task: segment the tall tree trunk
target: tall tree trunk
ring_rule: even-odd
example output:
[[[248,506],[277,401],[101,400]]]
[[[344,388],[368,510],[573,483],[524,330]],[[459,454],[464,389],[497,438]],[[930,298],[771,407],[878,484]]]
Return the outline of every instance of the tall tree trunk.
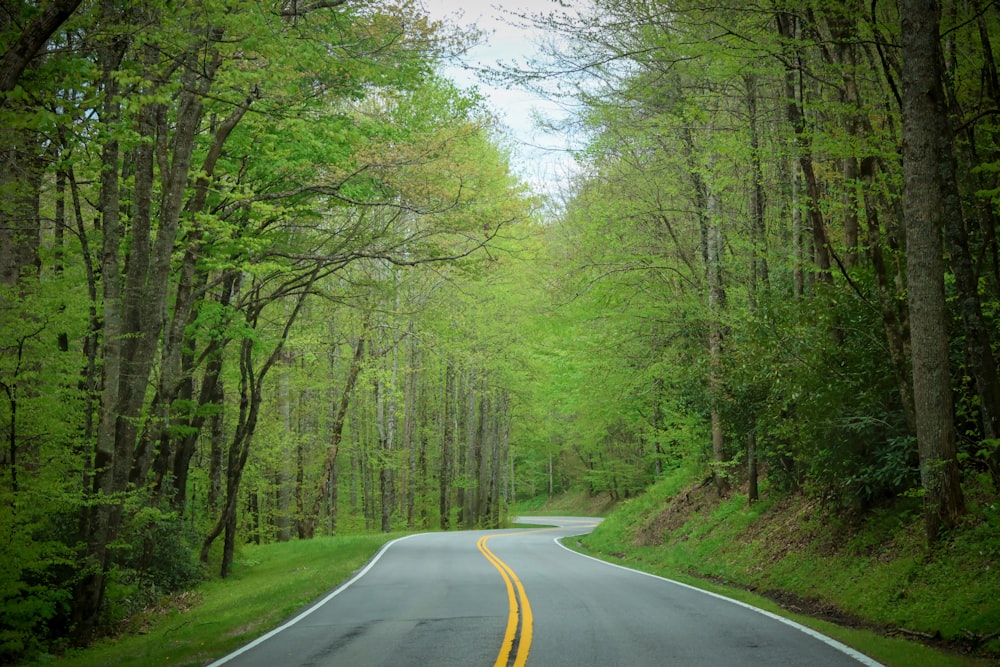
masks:
[[[751,158],[751,173],[753,181],[751,192],[751,235],[750,299],[755,301],[758,288],[767,289],[769,284],[769,270],[767,258],[766,202],[764,190],[764,178],[761,157],[757,100],[757,77],[753,74],[748,74],[744,76],[750,136]]]
[[[488,521],[484,522],[490,515],[490,499],[489,473],[493,439],[491,411],[493,406],[490,395],[484,391],[479,398],[476,438],[478,442],[477,453],[477,486],[478,492],[477,511],[474,521],[477,526],[488,526]]]
[[[475,390],[476,380],[474,373],[469,370],[464,388],[465,412],[465,480],[463,488],[463,524],[466,529],[474,528],[478,512],[478,470],[480,457],[476,413],[476,394]]]
[[[209,432],[210,443],[209,460],[209,475],[206,505],[208,513],[213,514],[219,510],[222,498],[223,456],[225,441],[224,418],[225,395],[224,386],[220,382],[216,388],[213,400],[217,409],[211,417]]]
[[[548,490],[548,497],[551,498],[554,496],[554,463],[551,451],[548,456],[547,474]]]
[[[41,227],[40,202],[44,171],[44,150],[41,135],[33,130],[5,128],[0,128],[0,188],[5,194],[0,203],[0,287],[15,287],[31,277],[37,278],[41,267],[40,249]]]
[[[416,438],[418,351],[415,332],[412,326],[406,339],[408,352],[404,361],[404,379],[402,441],[402,449],[408,453],[407,481],[405,493],[406,505],[406,520],[408,530],[415,530],[415,512],[417,477],[418,448]]]
[[[792,160],[790,172],[791,192],[790,200],[792,224],[791,235],[792,254],[793,294],[796,298],[802,298],[805,293],[805,276],[804,272],[805,258],[805,247],[802,230],[800,170],[798,160]]]
[[[103,365],[100,421],[98,425],[92,476],[93,496],[82,537],[86,541],[87,563],[85,573],[74,592],[73,622],[77,639],[85,642],[91,639],[103,601],[106,576],[111,566],[109,546],[117,531],[118,514],[121,510],[116,492],[119,487],[124,490],[125,476],[114,468],[116,460],[116,442],[114,436],[117,415],[109,408],[118,404],[119,388],[117,378],[121,371],[122,318],[121,313],[121,291],[119,259],[121,238],[119,210],[119,171],[120,149],[115,128],[121,117],[120,91],[116,75],[127,45],[121,38],[99,48],[99,61],[102,68],[103,112],[100,119],[107,128],[108,139],[102,147],[102,163],[107,166],[102,172],[98,207],[100,212],[103,237],[101,273],[103,285]],[[113,23],[115,12],[112,1],[106,0],[102,6],[103,16]]]
[[[321,474],[315,488],[311,510],[308,515],[300,515],[298,523],[298,535],[300,539],[310,539],[314,537],[316,524],[319,519],[325,493],[332,477],[340,450],[344,426],[352,395],[364,358],[368,323],[367,318],[354,348],[354,351],[345,384],[330,427],[330,441]]]
[[[454,435],[457,429],[454,400],[455,396],[455,389],[454,372],[450,363],[445,362],[445,381],[442,411],[441,438],[441,458],[439,474],[439,521],[441,530],[448,530],[451,526],[451,484],[454,473],[452,460],[454,448]]]
[[[806,209],[812,233],[812,237],[817,266],[817,279],[821,282],[831,282],[832,278],[829,245],[822,212],[820,186],[814,170],[811,157],[812,151],[804,114],[800,100],[801,87],[798,82],[799,74],[803,69],[799,47],[795,45],[798,37],[798,19],[795,15],[779,13],[777,17],[778,33],[786,42],[786,109],[787,117],[793,128],[796,140],[797,161],[806,185],[807,204]]]
[[[398,385],[398,360],[400,347],[397,341],[385,352],[388,369],[388,379],[380,374],[375,379],[376,422],[379,436],[380,463],[379,470],[380,515],[380,530],[390,533],[396,500],[396,462],[398,411],[397,389]]]
[[[990,444],[991,451],[987,459],[995,488],[1000,491],[1000,380],[993,354],[990,327],[983,314],[980,293],[980,273],[971,252],[969,234],[960,198],[956,160],[952,159],[942,168],[941,175],[944,180],[945,196],[944,202],[945,238],[958,293],[959,310],[963,319],[968,360],[975,382],[983,428],[983,436]],[[983,54],[983,84],[989,97],[995,102],[1000,98],[1000,86],[985,17],[976,2],[978,25]],[[959,118],[963,115],[950,77],[943,83],[952,115]],[[970,125],[966,130],[966,145],[971,164],[979,163],[974,125]],[[987,240],[994,236],[992,243],[995,247],[995,212],[991,206],[979,212],[979,217],[986,220]],[[993,182],[983,182],[981,175],[976,185],[984,189],[995,186]],[[976,211],[984,207],[974,204]]]
[[[263,382],[283,353],[285,342],[319,273],[318,267],[306,275],[291,280],[293,285],[277,291],[286,294],[295,294],[295,305],[287,316],[276,343],[267,358],[258,366],[255,360],[253,337],[248,337],[242,341],[240,353],[240,370],[241,374],[239,419],[230,445],[229,462],[226,473],[226,501],[219,520],[204,539],[200,555],[201,562],[207,562],[211,546],[216,538],[225,530],[225,542],[219,576],[227,577],[232,563],[237,524],[236,519],[240,487],[245,466],[256,429],[263,395]],[[245,316],[247,329],[254,331],[257,327],[262,309],[267,305],[258,294]],[[256,292],[260,289],[255,287],[251,291]]]
[[[757,109],[757,87],[755,75],[747,74],[744,79],[746,87],[747,103],[751,140],[751,171],[754,182],[751,199],[752,216],[751,233],[751,241],[752,249],[748,298],[751,311],[755,316],[758,309],[758,291],[763,287],[766,291],[769,281],[767,259],[765,204],[763,185],[763,173],[760,154]],[[748,500],[755,503],[758,499],[758,474],[756,436],[756,417],[751,415],[751,424],[747,434],[746,470],[748,481]]]
[[[219,519],[203,541],[200,557],[201,562],[207,562],[212,544],[219,535],[225,533],[220,575],[224,578],[228,576],[234,554],[235,536],[237,527],[238,501],[242,478],[256,426],[262,397],[259,382],[260,378],[253,367],[253,342],[247,338],[241,345],[240,361],[241,373],[239,418],[234,434],[229,446],[226,470],[226,488],[225,501]]]
[[[944,285],[944,266],[941,234],[948,200],[958,193],[946,190],[947,180],[941,176],[953,169],[953,145],[941,77],[942,57],[939,39],[940,7],[935,0],[902,0],[903,83],[904,208],[906,221],[908,278],[914,392],[927,540],[933,543],[947,530],[955,526],[964,512],[964,501],[958,474],[948,354],[947,319]]]
[[[216,128],[209,148],[199,170],[192,193],[184,207],[184,213],[190,225],[185,237],[185,250],[180,264],[171,317],[162,344],[157,391],[152,408],[161,429],[144,434],[137,447],[132,477],[133,484],[145,479],[150,460],[154,455],[153,437],[159,438],[156,489],[161,488],[164,475],[173,467],[175,505],[182,513],[189,467],[205,419],[203,410],[196,410],[183,414],[175,414],[174,402],[179,398],[189,402],[194,392],[195,354],[198,342],[189,330],[197,315],[195,307],[207,290],[209,275],[207,270],[198,266],[204,251],[204,231],[197,215],[205,209],[218,161],[228,138],[256,97],[249,94]],[[203,380],[199,405],[204,407],[211,400],[221,367],[221,350],[231,341],[228,336],[216,336],[208,343],[207,348],[200,356],[208,361]],[[226,308],[230,305],[240,284],[239,273],[229,269],[222,277],[218,302]],[[169,427],[181,419],[186,423],[185,435],[176,436]]]
[[[900,306],[899,295],[890,277],[884,254],[879,208],[873,200],[871,185],[874,178],[875,159],[867,159],[861,163],[861,174],[865,183],[864,202],[868,227],[867,247],[875,278],[883,326],[890,360],[892,364],[908,430],[911,434],[916,435],[916,418],[914,402],[910,344],[909,319],[908,310]]]
[[[291,526],[290,507],[291,501],[290,484],[293,473],[289,466],[292,461],[298,461],[295,472],[301,470],[304,438],[301,427],[301,417],[297,428],[293,425],[290,382],[290,369],[295,363],[294,355],[285,353],[277,387],[278,410],[282,426],[282,435],[281,442],[282,454],[275,470],[277,516],[275,521],[278,541],[283,542],[291,539]]]
[[[725,452],[724,430],[721,413],[722,392],[723,314],[726,304],[726,296],[723,283],[722,259],[723,245],[718,197],[711,187],[708,192],[707,205],[707,221],[708,227],[706,261],[707,279],[709,290],[708,300],[709,314],[709,389],[711,393],[710,415],[713,469],[713,477],[717,491],[722,495],[728,491],[729,485],[723,466],[726,459]]]
[[[946,196],[943,208],[945,223],[945,238],[958,293],[958,302],[965,329],[965,344],[969,363],[975,382],[983,428],[983,435],[992,449],[988,461],[995,488],[1000,489],[1000,383],[994,358],[989,325],[983,315],[979,293],[979,280],[973,265],[953,171],[941,170],[940,174],[951,173],[950,183],[945,184],[947,191],[954,193]]]

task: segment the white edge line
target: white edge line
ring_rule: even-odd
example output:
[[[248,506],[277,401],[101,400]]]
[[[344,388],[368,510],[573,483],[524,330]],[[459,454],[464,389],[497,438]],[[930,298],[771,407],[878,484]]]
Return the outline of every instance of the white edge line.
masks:
[[[322,599],[281,625],[238,649],[209,664],[207,667],[217,667],[222,665],[250,650],[279,633],[299,622],[337,596],[362,577],[376,564],[388,549],[400,541],[420,535],[424,533],[416,533],[395,539],[387,543],[369,560],[367,564],[350,579],[335,589]]]
[[[787,618],[733,598],[664,577],[600,559],[574,550],[562,544],[561,540],[567,537],[572,537],[586,533],[555,538],[553,540],[558,546],[578,556],[609,566],[657,579],[720,599],[751,610],[792,627],[824,643],[856,660],[867,667],[886,667],[881,663],[877,662],[868,656],[820,632]]]

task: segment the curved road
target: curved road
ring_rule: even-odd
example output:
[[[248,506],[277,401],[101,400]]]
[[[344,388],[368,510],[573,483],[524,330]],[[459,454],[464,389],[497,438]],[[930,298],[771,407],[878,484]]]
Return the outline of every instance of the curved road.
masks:
[[[500,667],[616,666],[697,667],[792,667],[879,667],[878,663],[817,633],[746,605],[673,582],[577,554],[559,545],[558,538],[589,532],[600,520],[562,517],[520,517],[522,523],[552,525],[556,528],[417,534],[390,543],[350,581],[275,631],[214,663],[210,667],[391,667],[487,666]]]

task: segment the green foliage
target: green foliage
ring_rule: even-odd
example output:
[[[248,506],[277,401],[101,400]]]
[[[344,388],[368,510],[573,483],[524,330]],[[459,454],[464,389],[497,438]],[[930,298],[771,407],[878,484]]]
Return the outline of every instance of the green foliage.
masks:
[[[43,524],[29,527],[4,525],[6,534],[14,533],[19,539],[0,550],[0,659],[7,664],[14,664],[24,657],[37,652],[50,642],[63,636],[68,629],[70,604],[75,576],[74,551],[66,545],[45,537],[43,533],[51,527]]]
[[[908,434],[893,375],[880,334],[880,324],[875,313],[859,298],[836,297],[791,305],[783,298],[762,303],[758,316],[734,326],[727,363],[727,392],[731,399],[724,408],[736,436],[752,428],[758,432],[759,456],[768,466],[769,476],[775,487],[789,489],[804,487],[842,507],[859,510],[918,485],[915,442]]]
[[[131,568],[145,585],[168,593],[183,590],[196,584],[203,575],[202,568],[193,556],[198,536],[192,525],[175,511],[165,512],[147,505],[133,515],[125,537],[131,548],[131,554],[122,560],[122,566]]]

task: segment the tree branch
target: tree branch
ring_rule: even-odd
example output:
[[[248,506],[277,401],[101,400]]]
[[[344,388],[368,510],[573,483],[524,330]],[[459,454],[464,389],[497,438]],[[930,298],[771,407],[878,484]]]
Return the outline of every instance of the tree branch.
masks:
[[[297,0],[292,0],[292,2],[281,11],[280,15],[287,18],[302,16],[317,10],[336,8],[346,3],[346,0],[320,0],[301,6]]]

